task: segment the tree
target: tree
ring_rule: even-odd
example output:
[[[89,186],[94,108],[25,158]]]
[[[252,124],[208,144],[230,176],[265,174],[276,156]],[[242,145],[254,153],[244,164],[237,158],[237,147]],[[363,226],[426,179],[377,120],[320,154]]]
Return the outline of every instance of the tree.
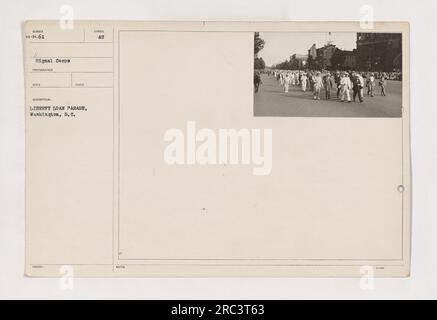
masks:
[[[294,66],[291,60],[284,60],[286,61],[277,64],[273,66],[274,69],[285,70],[297,70],[297,68],[294,68]]]
[[[335,69],[341,69],[345,62],[346,56],[344,51],[340,49],[336,49],[334,53],[331,58],[331,66]]]
[[[307,62],[307,67],[310,69],[316,69],[316,62],[311,54],[309,54]]]
[[[254,69],[265,69],[266,65],[264,60],[262,59],[264,58],[261,58],[255,57],[254,65]]]
[[[260,37],[259,32],[255,32],[254,35],[254,54],[256,58],[258,54],[262,49],[263,49],[265,45],[265,41],[261,38]]]
[[[254,35],[254,68],[257,69],[265,69],[266,65],[263,59],[258,57],[258,53],[263,49],[265,45],[265,41],[259,36],[259,32],[255,32]]]
[[[295,53],[290,59],[289,65],[290,63],[290,69],[293,70],[299,70],[300,68],[300,62],[297,58]]]

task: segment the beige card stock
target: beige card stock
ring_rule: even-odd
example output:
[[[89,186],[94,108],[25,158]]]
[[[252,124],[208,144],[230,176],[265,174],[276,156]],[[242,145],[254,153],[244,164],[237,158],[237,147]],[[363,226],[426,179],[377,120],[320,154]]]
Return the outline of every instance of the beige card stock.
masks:
[[[28,21],[23,25],[26,87],[26,275],[31,276],[63,276],[66,269],[78,276],[131,277],[186,276],[299,277],[340,276],[408,276],[410,271],[410,212],[409,67],[409,26],[405,23],[376,23],[373,30],[363,30],[358,23],[252,22],[147,22],[75,21],[73,26],[60,25],[58,21]],[[291,70],[270,69],[269,61],[283,47],[303,42],[292,37],[298,33],[308,35],[325,34],[335,40],[345,38],[347,33],[401,33],[402,80],[388,80],[386,101],[379,94],[379,80],[375,80],[375,98],[367,97],[364,87],[364,103],[343,103],[333,94],[332,100],[313,100],[313,92],[303,92],[300,84],[294,84],[286,93],[280,83],[281,72],[292,75]],[[267,68],[259,71],[262,80],[259,93],[254,93],[254,32],[266,41],[264,47],[257,55],[267,63]],[[398,98],[400,116],[390,116],[385,105],[396,105]],[[238,145],[231,145],[232,134],[237,134]],[[318,65],[321,72],[335,67]]]

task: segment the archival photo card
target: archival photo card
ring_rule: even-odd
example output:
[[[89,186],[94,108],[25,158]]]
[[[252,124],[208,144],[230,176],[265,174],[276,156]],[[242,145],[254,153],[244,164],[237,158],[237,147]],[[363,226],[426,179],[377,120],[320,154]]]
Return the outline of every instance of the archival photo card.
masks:
[[[25,61],[26,167],[26,275],[33,277],[57,277],[68,271],[79,277],[363,277],[407,277],[410,273],[411,202],[409,116],[409,27],[407,23],[375,23],[373,30],[365,29],[357,22],[230,22],[74,21],[74,29],[54,21],[27,21],[23,27]]]

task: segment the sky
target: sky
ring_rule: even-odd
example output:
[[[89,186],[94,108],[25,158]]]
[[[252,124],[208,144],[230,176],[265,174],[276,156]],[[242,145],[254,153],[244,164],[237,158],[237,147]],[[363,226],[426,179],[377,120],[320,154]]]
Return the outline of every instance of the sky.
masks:
[[[315,43],[318,48],[326,44],[329,38],[329,32],[323,33],[306,33],[290,32],[286,33],[276,32],[260,32],[260,37],[265,40],[266,44],[263,50],[259,52],[258,56],[263,58],[267,66],[270,66],[284,61],[289,58],[292,54],[307,54],[310,47]],[[356,33],[332,33],[330,38],[337,47],[344,50],[351,50],[356,48]]]

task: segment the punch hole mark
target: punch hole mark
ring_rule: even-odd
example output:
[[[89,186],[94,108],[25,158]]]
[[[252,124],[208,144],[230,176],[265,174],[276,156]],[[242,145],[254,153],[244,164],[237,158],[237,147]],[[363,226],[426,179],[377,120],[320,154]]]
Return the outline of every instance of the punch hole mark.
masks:
[[[398,191],[398,192],[402,193],[406,190],[405,189],[404,185],[399,185],[397,189]]]

